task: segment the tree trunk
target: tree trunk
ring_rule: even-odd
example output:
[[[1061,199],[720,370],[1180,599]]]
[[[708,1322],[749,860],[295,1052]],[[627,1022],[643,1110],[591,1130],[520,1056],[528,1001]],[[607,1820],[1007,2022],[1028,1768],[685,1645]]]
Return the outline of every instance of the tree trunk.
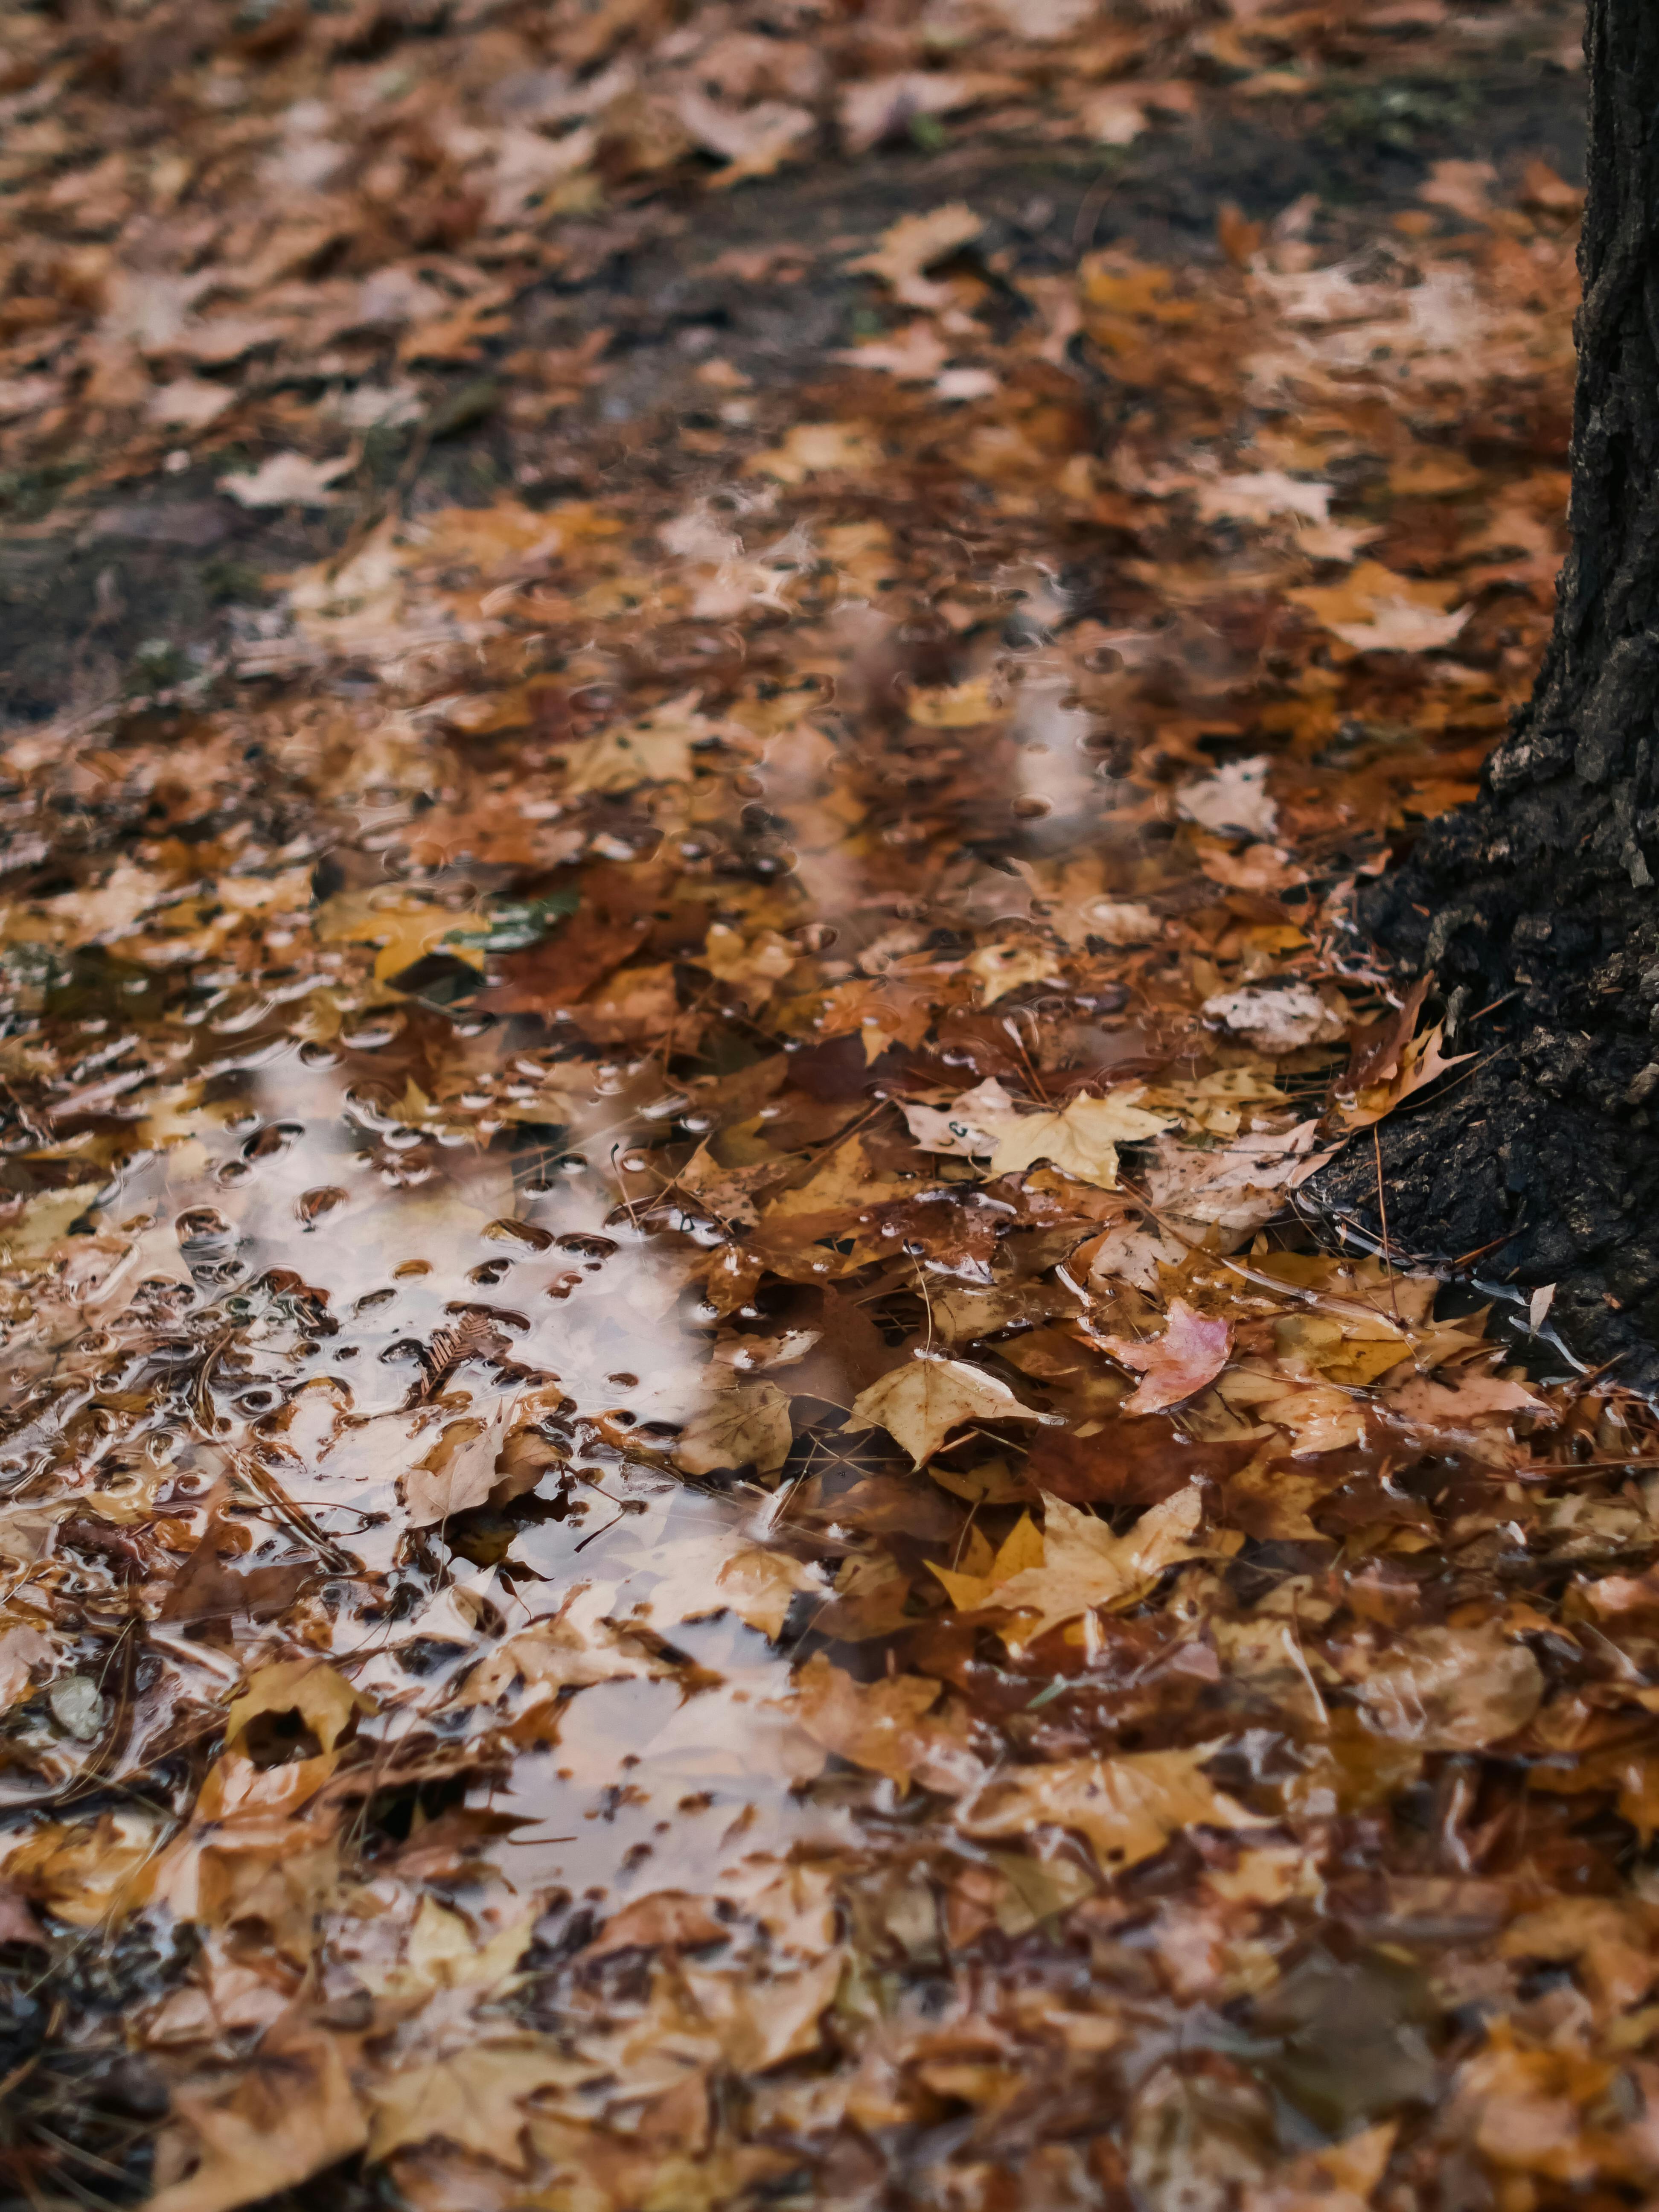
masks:
[[[1390,1232],[1410,1249],[1458,1257],[1487,1247],[1486,1270],[1524,1285],[1559,1284],[1556,1309],[1582,1346],[1603,1357],[1621,1352],[1620,1376],[1659,1384],[1659,0],[1589,0],[1586,36],[1590,113],[1571,507],[1571,549],[1561,576],[1554,633],[1532,698],[1489,766],[1480,799],[1426,831],[1409,861],[1367,895],[1363,919],[1403,966],[1434,975],[1459,1051],[1478,1054],[1442,1103],[1395,1115],[1382,1130]],[[1331,1194],[1376,1223],[1375,1161],[1339,1163]]]

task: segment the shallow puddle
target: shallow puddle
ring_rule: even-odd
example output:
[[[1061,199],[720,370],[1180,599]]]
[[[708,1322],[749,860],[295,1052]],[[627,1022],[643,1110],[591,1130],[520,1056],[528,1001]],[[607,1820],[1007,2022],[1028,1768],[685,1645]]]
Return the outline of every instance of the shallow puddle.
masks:
[[[1413,823],[1458,803],[1531,678],[1558,552],[1567,219],[1535,199],[1479,235],[1325,266],[1296,222],[1178,269],[1102,247],[1064,281],[977,256],[977,218],[889,234],[878,294],[894,345],[939,336],[925,379],[871,353],[801,400],[705,362],[708,410],[654,473],[591,471],[579,495],[395,512],[289,583],[228,677],[13,740],[0,821],[39,872],[3,913],[6,1425],[0,1454],[6,1939],[109,1960],[127,2037],[173,2101],[155,2173],[166,2212],[212,2212],[362,2153],[413,2206],[1022,2205],[1409,2203],[1468,2140],[1522,2179],[1648,2178],[1649,1837],[1658,1822],[1650,1415],[1553,1356],[1523,1365],[1477,1308],[1311,1210],[1318,1166],[1456,1065],[1370,966],[1349,897]],[[1505,2147],[1513,2105],[1597,2113],[1580,2165]]]

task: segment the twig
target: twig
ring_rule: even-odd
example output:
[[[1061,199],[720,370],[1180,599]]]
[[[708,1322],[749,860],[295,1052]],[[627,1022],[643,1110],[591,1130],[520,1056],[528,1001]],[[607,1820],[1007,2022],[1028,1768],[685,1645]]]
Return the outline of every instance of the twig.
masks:
[[[1386,1206],[1383,1170],[1381,1153],[1379,1127],[1374,1122],[1372,1127],[1376,1175],[1377,1196],[1382,1233],[1382,1255],[1389,1292],[1391,1310],[1397,1325],[1400,1319]]]

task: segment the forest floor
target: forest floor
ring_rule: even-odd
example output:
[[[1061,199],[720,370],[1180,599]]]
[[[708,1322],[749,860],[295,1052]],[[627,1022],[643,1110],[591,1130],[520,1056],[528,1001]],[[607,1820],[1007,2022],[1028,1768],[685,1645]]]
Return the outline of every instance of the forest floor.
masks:
[[[254,4],[8,16],[0,61],[0,2205],[574,2212],[1612,2212],[1659,2189],[1659,1424],[1553,1328],[1551,1285],[1507,1280],[1501,1249],[1433,1267],[1389,1242],[1380,1135],[1472,1072],[1355,929],[1354,890],[1475,785],[1539,661],[1562,549],[1583,96],[1570,5],[939,0],[936,6]],[[1338,1218],[1313,1202],[1320,1168],[1374,1159],[1376,1206]]]

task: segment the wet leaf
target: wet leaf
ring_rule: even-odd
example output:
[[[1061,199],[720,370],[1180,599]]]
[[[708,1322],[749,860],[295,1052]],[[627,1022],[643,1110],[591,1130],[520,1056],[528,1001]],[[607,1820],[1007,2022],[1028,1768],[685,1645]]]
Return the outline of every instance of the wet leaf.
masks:
[[[1543,1698],[1544,1679],[1537,1661],[1524,1644],[1506,1638],[1496,1630],[1416,1630],[1365,1662],[1354,1686],[1370,1725],[1392,1740],[1433,1750],[1462,1751],[1479,1749],[1513,1735],[1533,1718]]]
[[[376,1711],[375,1699],[356,1688],[334,1668],[322,1662],[305,1658],[268,1665],[255,1671],[226,1711],[225,1738],[227,1750],[238,1749],[261,1716],[295,1715],[325,1753],[333,1751],[361,1716]]]
[[[348,2047],[329,2033],[284,2033],[278,2029],[265,2038],[255,2057],[226,2095],[180,2092],[174,2106],[183,2156],[198,2154],[192,2172],[161,2187],[150,2201],[163,2212],[223,2212],[282,2188],[293,2187],[363,2147],[368,2136],[368,2123],[351,2082]]]
[[[1115,1335],[1099,1338],[1100,1346],[1119,1363],[1140,1373],[1142,1379],[1123,1407],[1127,1414],[1141,1415],[1178,1405],[1207,1387],[1224,1370],[1231,1352],[1232,1329],[1225,1317],[1203,1316],[1178,1297],[1171,1301],[1164,1334],[1145,1343]]]
[[[486,1503],[495,1486],[502,1440],[500,1419],[483,1425],[471,1422],[450,1424],[427,1458],[403,1478],[404,1503],[410,1527],[421,1528],[443,1523],[454,1516]]]
[[[774,1473],[787,1459],[793,1437],[788,1397],[775,1383],[765,1381],[738,1384],[716,1398],[683,1429],[673,1447],[674,1462],[688,1474],[700,1474],[752,1465],[761,1474]]]
[[[313,462],[296,452],[274,453],[251,473],[228,475],[220,479],[220,489],[244,507],[321,508],[335,505],[342,495],[333,486],[356,465],[352,456],[328,462]]]
[[[953,1431],[965,1425],[981,1421],[1034,1420],[1042,1418],[1023,1404],[1006,1383],[962,1361],[920,1355],[897,1367],[860,1393],[852,1406],[850,1417],[854,1425],[884,1427],[908,1452],[919,1468],[942,1448]]]
[[[522,2103],[540,2090],[562,2087],[594,2077],[593,2063],[571,2058],[550,2040],[544,2042],[485,2041],[465,2047],[443,2058],[393,2071],[374,2087],[369,2147],[371,2156],[384,2157],[402,2146],[425,2143],[435,2138],[520,2173],[528,2169],[522,2137],[526,2121]]]
[[[1170,1565],[1193,1555],[1193,1541],[1203,1516],[1199,1486],[1192,1485],[1149,1509],[1127,1534],[1115,1536],[1105,1522],[1055,1497],[1045,1499],[1041,1560],[1016,1566],[1008,1548],[1021,1534],[1018,1528],[981,1583],[963,1576],[942,1577],[956,1606],[969,1611],[995,1607],[1036,1616],[1020,1624],[1020,1640],[1028,1641],[1097,1607],[1115,1606],[1146,1592]]]
[[[1231,1832],[1269,1824],[1212,1785],[1200,1769],[1211,1752],[1201,1747],[1190,1751],[1167,1751],[1075,1759],[1024,1768],[994,1778],[958,1809],[957,1819],[964,1832],[974,1837],[1024,1836],[1033,1826],[1058,1826],[1085,1838],[1104,1872],[1121,1872],[1158,1853],[1173,1836],[1199,1825]]]

